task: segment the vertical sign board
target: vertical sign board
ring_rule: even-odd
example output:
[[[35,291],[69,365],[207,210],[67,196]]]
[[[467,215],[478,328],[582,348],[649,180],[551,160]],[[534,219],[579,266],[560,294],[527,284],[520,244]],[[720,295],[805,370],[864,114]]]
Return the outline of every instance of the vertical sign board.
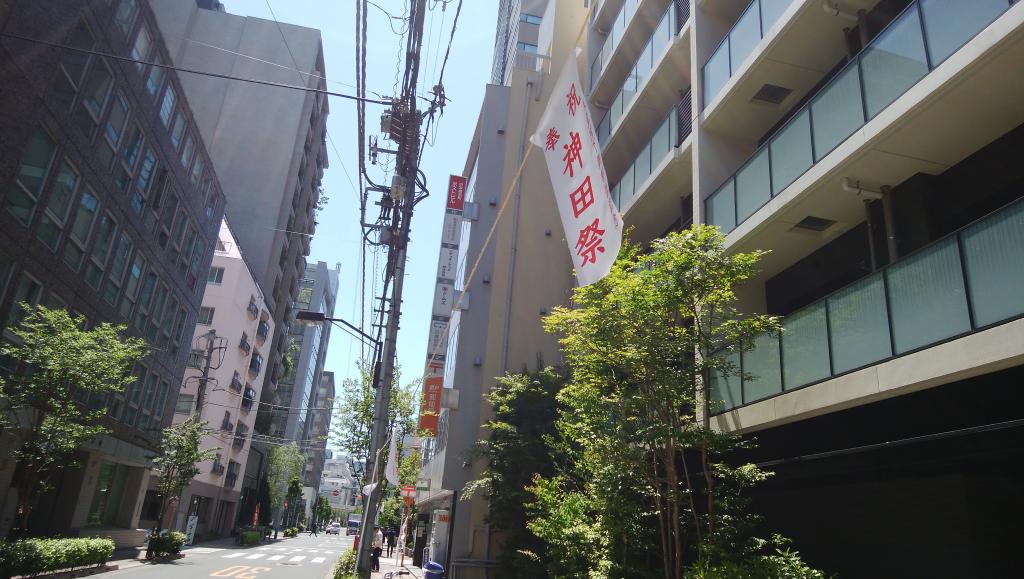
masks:
[[[462,226],[462,216],[468,179],[464,177],[451,175],[449,181],[437,270],[427,354],[427,376],[423,384],[423,399],[419,427],[430,431],[436,436],[444,377],[445,357],[447,352],[449,324],[456,297],[455,285],[459,259],[459,248]]]
[[[419,430],[429,430],[433,436],[437,435],[439,416],[444,378],[441,376],[429,376],[423,382],[423,398],[419,420]]]

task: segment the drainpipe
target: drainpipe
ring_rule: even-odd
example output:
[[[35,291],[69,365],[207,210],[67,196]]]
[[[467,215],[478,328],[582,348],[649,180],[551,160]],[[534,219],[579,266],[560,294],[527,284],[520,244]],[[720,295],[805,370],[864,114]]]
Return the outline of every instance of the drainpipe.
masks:
[[[898,240],[896,232],[891,191],[891,187],[887,186],[881,186],[882,199],[883,217],[885,225],[889,263],[894,263],[898,258]]]
[[[887,251],[889,263],[895,262],[898,257],[897,245],[898,241],[896,233],[892,202],[891,187],[886,185],[877,190],[862,186],[860,181],[854,181],[844,176],[841,181],[841,187],[846,192],[856,195],[864,201],[869,233],[869,247],[871,252],[872,270],[876,269],[876,254],[874,246],[874,239],[872,233],[874,226],[873,220],[870,215],[869,204],[879,199],[882,203],[884,226],[886,237]]]
[[[521,175],[517,180],[514,198],[510,261],[508,275],[507,293],[504,311],[502,361],[501,367],[503,375],[508,369],[509,340],[510,328],[510,319],[512,304],[512,296],[517,250],[518,227],[520,212],[522,180]],[[526,83],[523,98],[523,107],[520,125],[519,161],[521,163],[525,155],[527,117],[533,84],[532,79]]]

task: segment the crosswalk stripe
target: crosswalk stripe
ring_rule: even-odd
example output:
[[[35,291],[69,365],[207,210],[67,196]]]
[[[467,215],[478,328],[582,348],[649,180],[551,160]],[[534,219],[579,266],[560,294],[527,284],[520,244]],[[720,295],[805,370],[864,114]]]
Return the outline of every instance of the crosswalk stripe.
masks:
[[[273,550],[280,551],[285,551],[288,549],[284,547],[278,547]]]
[[[249,559],[259,559],[267,555],[260,553],[254,553],[244,558]]]
[[[333,554],[334,552],[330,550],[324,550],[326,551],[322,551],[326,554]]]
[[[235,558],[240,557],[246,554],[245,552],[237,552],[239,553],[235,553],[224,555],[223,558]]]
[[[276,555],[272,556],[270,556],[267,561],[276,561],[284,558],[284,555]]]
[[[325,557],[316,557],[311,560],[312,563],[321,563],[325,561]]]
[[[309,549],[309,552],[313,553],[317,553],[320,552],[316,549]]]
[[[291,562],[300,562],[304,560],[306,556],[294,556],[288,561]]]
[[[264,546],[265,547],[260,547],[257,549],[262,550],[270,550],[270,547]]]

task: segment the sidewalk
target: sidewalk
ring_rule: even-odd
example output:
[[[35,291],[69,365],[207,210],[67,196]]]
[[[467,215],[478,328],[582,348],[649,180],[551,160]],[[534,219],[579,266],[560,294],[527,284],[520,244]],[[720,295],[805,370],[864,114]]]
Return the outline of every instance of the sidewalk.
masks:
[[[380,557],[380,571],[371,573],[371,579],[384,579],[385,575],[390,572],[393,573],[392,577],[396,579],[400,577],[422,579],[423,575],[423,570],[419,567],[412,565],[412,558],[407,556],[404,561],[404,565],[399,567],[397,558]]]

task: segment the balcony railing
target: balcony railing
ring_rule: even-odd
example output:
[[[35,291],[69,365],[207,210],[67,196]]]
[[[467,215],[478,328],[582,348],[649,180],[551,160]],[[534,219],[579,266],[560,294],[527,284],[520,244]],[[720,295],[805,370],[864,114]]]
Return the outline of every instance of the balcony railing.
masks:
[[[1011,6],[1008,0],[985,0],[974,3],[925,2],[915,1],[896,18],[778,131],[731,177],[705,201],[705,222],[720,227],[726,234],[744,221],[894,101]]]
[[[617,207],[622,208],[639,190],[665,157],[675,148],[679,146],[689,133],[690,125],[690,95],[688,91],[659,126],[650,140],[625,173],[622,179],[611,188],[611,196]],[[686,134],[681,133],[680,129],[686,129]],[[679,119],[685,117],[685,122]]]
[[[677,11],[674,5],[670,4],[661,18],[652,35],[638,57],[636,62],[627,76],[623,86],[618,93],[597,129],[598,140],[602,147],[621,121],[632,100],[649,79],[659,58],[667,45],[671,44],[679,29],[676,23]]]
[[[258,375],[262,367],[263,361],[262,356],[258,353],[254,353],[250,361],[249,368],[249,372],[254,376]]]
[[[753,0],[742,13],[703,67],[703,106],[707,107],[731,77],[743,64],[766,33],[794,0]]]
[[[265,341],[268,336],[269,332],[269,323],[265,321],[260,321],[257,328],[256,336],[257,340],[261,342]]]
[[[252,347],[247,338],[247,336],[243,335],[240,340],[239,347],[245,354],[250,354]]]
[[[252,301],[248,304],[247,309],[248,313],[254,317],[257,317],[259,313],[258,307],[254,301]]]
[[[224,431],[233,432],[235,427],[233,422],[232,422],[228,420],[224,420],[223,422],[222,420],[221,430]]]
[[[246,388],[241,401],[241,408],[246,411],[251,410],[254,402],[256,393],[254,389],[250,388]]]
[[[242,383],[236,374],[232,379],[230,385],[231,390],[238,392],[241,392],[243,387]]]
[[[1017,201],[782,319],[782,335],[763,335],[756,339],[752,351],[723,354],[750,379],[746,381],[735,375],[710,377],[712,398],[721,402],[720,412],[751,403],[882,362],[1024,316],[1024,197]]]
[[[215,461],[212,466],[211,471],[212,475],[222,475],[225,471],[225,466],[221,463]]]
[[[590,85],[591,91],[599,78],[616,47],[621,40],[628,23],[634,15],[642,0],[626,0],[617,15],[601,49],[592,62],[590,69]]]
[[[237,473],[230,473],[225,477],[224,486],[226,488],[234,488],[237,481]]]
[[[232,445],[235,449],[240,449],[244,448],[247,436],[245,434],[235,435]]]

